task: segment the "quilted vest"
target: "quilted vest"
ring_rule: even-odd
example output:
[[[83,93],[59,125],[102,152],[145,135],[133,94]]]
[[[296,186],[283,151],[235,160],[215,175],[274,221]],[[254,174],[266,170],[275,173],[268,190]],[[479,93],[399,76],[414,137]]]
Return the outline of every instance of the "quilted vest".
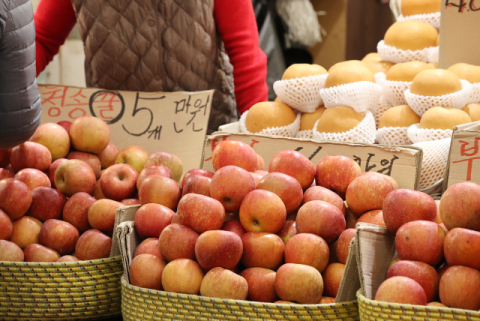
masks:
[[[179,91],[198,91],[215,89],[208,129],[209,134],[218,129],[219,125],[235,121],[238,117],[234,93],[233,77],[232,73],[233,69],[223,48],[223,44],[217,30],[213,14],[214,0],[72,0],[85,50],[85,66],[87,86],[116,90],[145,91],[143,92],[160,91],[170,92]]]

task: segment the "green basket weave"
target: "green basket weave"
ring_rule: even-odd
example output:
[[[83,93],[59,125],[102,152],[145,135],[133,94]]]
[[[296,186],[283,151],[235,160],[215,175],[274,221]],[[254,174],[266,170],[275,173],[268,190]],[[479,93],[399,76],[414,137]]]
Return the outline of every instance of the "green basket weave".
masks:
[[[146,289],[130,285],[124,275],[121,280],[122,290],[122,314],[124,320],[260,320],[264,321],[271,320],[331,320],[354,321],[359,320],[357,301],[324,305],[291,305],[264,303],[246,301],[217,299],[195,295],[187,295]]]
[[[99,319],[121,315],[121,297],[120,278],[123,273],[123,268],[121,257],[117,257],[87,261],[60,263],[34,263],[0,262],[0,320],[48,320]]]
[[[412,320],[416,321],[420,320],[424,321],[457,320],[455,321],[461,320],[480,321],[480,312],[458,309],[444,308],[424,306],[379,302],[377,301],[368,299],[358,291],[357,294],[360,320],[364,321],[373,320],[371,321],[394,320]]]

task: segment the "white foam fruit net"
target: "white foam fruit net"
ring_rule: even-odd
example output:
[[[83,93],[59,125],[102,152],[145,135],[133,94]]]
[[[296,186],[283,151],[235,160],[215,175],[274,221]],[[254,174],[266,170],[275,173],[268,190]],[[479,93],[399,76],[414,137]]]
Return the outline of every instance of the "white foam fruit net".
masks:
[[[297,133],[296,138],[299,138],[312,139],[314,135],[314,131],[312,130],[301,130]]]
[[[313,138],[318,141],[336,141],[347,142],[362,143],[373,144],[375,141],[376,131],[375,122],[373,114],[368,110],[365,117],[357,126],[350,130],[346,132],[340,133],[321,133],[316,130],[318,121],[314,124],[314,134]]]
[[[408,127],[384,127],[377,130],[376,139],[379,144],[386,145],[411,145],[411,142],[407,135]]]
[[[433,107],[437,106],[461,109],[464,107],[471,98],[472,92],[472,85],[468,81],[461,79],[462,86],[462,90],[457,92],[445,95],[439,96],[424,96],[411,93],[409,89],[405,91],[405,98],[407,102],[407,105],[411,107],[414,112],[421,117],[427,110]]]
[[[390,81],[386,79],[385,73],[381,72],[375,74],[376,81],[382,88],[382,94],[388,102],[389,102],[394,106],[405,105],[407,104],[404,93],[408,89],[410,89],[412,82],[394,81]]]
[[[276,127],[270,127],[259,132],[253,133],[247,130],[246,125],[246,119],[248,112],[247,110],[240,118],[239,123],[240,132],[243,133],[250,134],[271,135],[275,136],[292,137],[296,137],[296,136],[300,129],[300,123],[301,115],[302,114],[298,113],[296,118],[292,124],[286,126]]]
[[[385,44],[383,39],[377,45],[377,51],[383,61],[387,61],[395,63],[402,63],[416,60],[421,61],[426,63],[431,62],[437,62],[435,61],[430,61],[430,59],[438,59],[438,47],[430,47],[420,50],[404,50],[391,46]],[[436,54],[437,58],[434,58]]]
[[[420,181],[420,189],[425,189],[432,186],[443,178],[447,164],[451,140],[451,138],[440,139],[436,141],[420,142],[412,145],[423,149],[423,157]]]
[[[452,136],[452,130],[448,129],[445,130],[441,129],[428,129],[420,128],[420,124],[414,124],[408,127],[408,132],[407,134],[409,139],[414,143],[429,141],[433,141],[448,138]]]
[[[406,21],[418,21],[430,24],[431,25],[438,30],[440,29],[440,23],[441,13],[439,12],[434,12],[436,13],[418,14],[407,16],[405,16],[401,15],[397,17],[397,22]]]
[[[376,126],[378,129],[379,121],[384,112],[393,107],[393,105],[388,102],[383,95],[382,95],[379,100],[378,106],[377,107],[373,113],[374,115]]]
[[[472,93],[470,99],[469,98],[468,104],[472,103],[476,103],[476,104],[480,103],[480,83],[473,83],[472,86]]]
[[[361,82],[356,82],[328,88],[324,88],[320,90],[320,96],[322,97],[325,107],[328,108],[339,106],[348,106],[353,108],[357,112],[374,111],[377,106],[382,91],[381,86],[375,83],[367,81],[359,81]]]
[[[273,88],[276,94],[280,99],[280,100],[298,111],[305,113],[310,113],[315,111],[317,107],[323,104],[322,99],[318,91],[325,86],[325,81],[329,74],[323,74],[321,75],[312,76],[283,80],[279,80],[274,83]]]

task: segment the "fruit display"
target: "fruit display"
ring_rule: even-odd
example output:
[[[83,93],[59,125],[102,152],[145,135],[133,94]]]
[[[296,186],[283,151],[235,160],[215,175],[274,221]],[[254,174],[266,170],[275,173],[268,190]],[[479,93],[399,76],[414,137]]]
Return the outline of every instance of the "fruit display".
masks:
[[[137,229],[140,235],[159,237],[161,232],[170,222],[181,194],[178,182],[183,172],[181,160],[176,156],[165,152],[147,153],[143,147],[133,145],[120,150],[110,142],[110,129],[103,120],[93,117],[79,117],[72,123],[61,124],[47,123],[40,125],[30,140],[7,151],[2,152],[2,174],[0,182],[0,238],[1,242],[0,261],[31,262],[70,262],[106,258],[110,255],[116,210],[123,206],[151,202],[139,211],[138,216],[146,222],[161,214],[167,218],[161,226],[139,223]]]

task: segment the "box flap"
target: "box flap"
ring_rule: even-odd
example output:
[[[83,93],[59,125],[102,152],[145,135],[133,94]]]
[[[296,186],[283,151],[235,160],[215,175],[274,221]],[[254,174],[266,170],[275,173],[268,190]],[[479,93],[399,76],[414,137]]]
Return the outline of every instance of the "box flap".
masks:
[[[344,272],[337,295],[335,299],[335,303],[339,303],[352,301],[356,301],[356,295],[357,291],[361,288],[360,279],[357,262],[357,248],[356,242],[354,237],[350,244],[349,251]]]

